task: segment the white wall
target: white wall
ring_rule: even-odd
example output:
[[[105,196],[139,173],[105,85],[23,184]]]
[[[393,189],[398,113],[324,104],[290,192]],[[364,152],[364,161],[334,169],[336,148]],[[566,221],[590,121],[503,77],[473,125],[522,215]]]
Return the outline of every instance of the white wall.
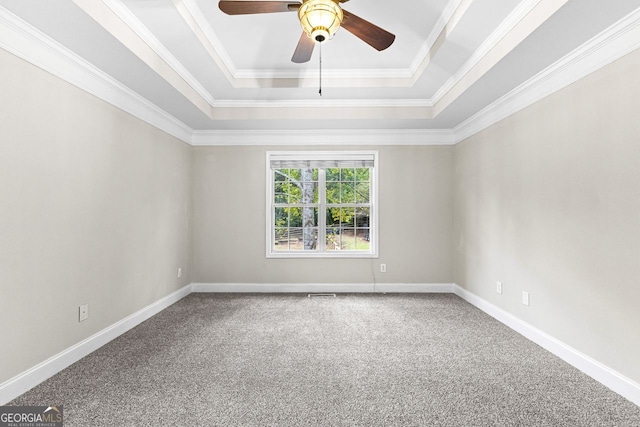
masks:
[[[341,149],[373,149],[379,151],[380,175],[379,197],[380,219],[379,259],[265,259],[265,205],[266,201],[265,168],[266,150],[291,150],[291,147],[201,147],[193,149],[193,282],[218,283],[374,283],[452,283],[452,253],[451,244],[452,222],[452,146],[396,147],[313,147],[312,150]],[[379,263],[387,263],[388,273],[380,273]]]
[[[459,285],[635,381],[640,382],[640,175],[640,82],[640,51],[637,51],[455,146],[454,153],[454,224],[455,280]],[[530,291],[531,303],[528,308],[520,303],[522,290]],[[500,295],[495,292],[496,281],[503,281],[504,293]]]
[[[0,304],[0,383],[9,379],[189,283],[190,151],[189,146],[0,49]],[[90,318],[78,323],[78,305],[89,303]],[[183,278],[176,279],[176,268],[183,267]]]

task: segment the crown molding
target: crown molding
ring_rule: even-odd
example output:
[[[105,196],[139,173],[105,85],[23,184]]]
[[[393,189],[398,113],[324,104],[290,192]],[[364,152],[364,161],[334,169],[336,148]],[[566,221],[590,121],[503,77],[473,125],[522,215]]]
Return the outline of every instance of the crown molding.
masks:
[[[430,100],[426,99],[323,99],[317,99],[313,100],[263,100],[259,101],[253,100],[219,100],[214,103],[214,107],[219,108],[333,108],[428,108],[433,106]]]
[[[179,60],[172,55],[169,51],[148,29],[120,0],[102,0],[103,3],[112,10],[115,15],[119,18],[130,28],[163,60],[190,86],[206,101],[213,106],[215,99],[200,83],[182,64]]]
[[[418,52],[408,70],[407,70],[413,85],[426,69],[439,48],[453,30],[470,5],[475,0],[458,0],[456,1],[450,1],[438,20],[436,24]]]
[[[561,59],[483,109],[453,129],[456,143],[462,141],[538,101],[562,89],[596,71],[640,47],[640,7],[622,19]]]
[[[70,0],[106,31],[116,40],[133,53],[141,61],[169,84],[204,114],[213,119],[213,108],[208,100],[206,99],[180,75],[178,71],[174,68],[153,49],[136,30],[127,24],[119,14],[109,5],[105,1],[85,0]]]
[[[349,145],[385,146],[418,145],[454,145],[454,132],[445,129],[435,130],[381,129],[369,129],[353,130],[246,130],[194,131],[192,138],[192,146],[279,146],[302,145],[306,146]]]
[[[452,75],[432,96],[431,101],[434,105],[442,99],[454,86],[458,84],[467,73],[471,70],[507,35],[516,27],[518,23],[534,9],[539,4],[541,0],[523,0],[509,15],[476,50],[455,74]]]
[[[204,48],[220,69],[230,83],[232,83],[237,70],[231,58],[221,42],[211,27],[208,21],[194,0],[172,0],[178,12],[186,23],[196,36]]]
[[[193,130],[177,119],[108,75],[35,28],[0,5],[0,47],[20,58],[134,116],[189,144]]]
[[[77,87],[185,142],[194,145],[318,145],[346,144],[359,145],[450,145],[459,142],[605,66],[640,47],[640,7],[566,56],[454,128],[433,130],[426,129],[414,130],[401,129],[371,130],[245,131],[195,131],[177,119],[142,97],[4,8],[0,5],[0,47]],[[316,100],[314,106],[329,108],[375,106],[394,108],[404,106],[429,107],[429,100],[382,100],[374,101],[346,100],[342,101]],[[257,107],[273,107],[296,108],[306,105],[306,101],[270,102],[266,101]],[[216,101],[218,106],[246,108],[250,104],[255,105],[254,101]]]

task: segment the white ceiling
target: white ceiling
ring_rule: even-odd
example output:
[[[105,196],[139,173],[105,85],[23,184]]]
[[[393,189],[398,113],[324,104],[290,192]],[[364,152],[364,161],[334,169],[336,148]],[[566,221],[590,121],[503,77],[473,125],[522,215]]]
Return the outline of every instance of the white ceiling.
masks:
[[[322,98],[319,94],[319,50],[317,46],[310,63],[294,64],[290,60],[301,33],[296,13],[229,16],[220,11],[216,0],[0,0],[1,6],[152,103],[194,131],[246,130],[389,129],[417,130],[452,129],[639,8],[639,0],[405,0],[399,3],[382,0],[352,0],[341,5],[347,10],[397,35],[394,44],[385,51],[378,52],[343,29],[322,46]]]

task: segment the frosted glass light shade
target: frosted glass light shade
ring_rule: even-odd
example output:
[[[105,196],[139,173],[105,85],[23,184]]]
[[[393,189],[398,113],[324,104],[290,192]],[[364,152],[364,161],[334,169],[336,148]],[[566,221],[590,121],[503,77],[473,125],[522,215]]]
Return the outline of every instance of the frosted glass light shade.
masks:
[[[340,26],[343,19],[343,14],[342,10],[338,4],[332,0],[305,0],[299,9],[298,13],[301,25],[306,34],[311,38],[319,42],[332,38]]]

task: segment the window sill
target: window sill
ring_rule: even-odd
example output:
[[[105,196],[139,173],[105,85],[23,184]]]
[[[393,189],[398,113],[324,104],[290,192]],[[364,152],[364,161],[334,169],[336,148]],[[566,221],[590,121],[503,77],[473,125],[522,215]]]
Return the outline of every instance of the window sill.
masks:
[[[379,254],[368,252],[364,253],[362,252],[336,251],[335,253],[331,252],[316,253],[302,252],[288,252],[284,253],[274,252],[270,252],[266,254],[266,258],[271,259],[302,259],[300,258],[309,259],[364,259],[379,258]]]

